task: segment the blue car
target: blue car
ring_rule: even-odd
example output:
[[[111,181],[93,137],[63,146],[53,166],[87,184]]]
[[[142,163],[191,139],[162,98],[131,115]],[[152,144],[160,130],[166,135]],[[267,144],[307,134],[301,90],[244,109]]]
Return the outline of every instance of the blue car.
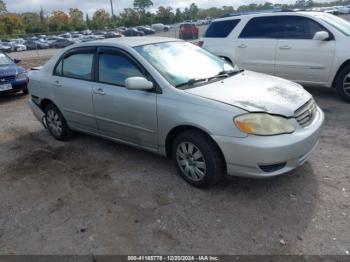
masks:
[[[12,60],[9,56],[5,54],[0,52],[0,95],[6,93],[13,93],[21,91],[25,94],[29,93],[27,87],[28,81],[28,77],[26,71],[23,67],[16,65],[21,61],[16,59]]]

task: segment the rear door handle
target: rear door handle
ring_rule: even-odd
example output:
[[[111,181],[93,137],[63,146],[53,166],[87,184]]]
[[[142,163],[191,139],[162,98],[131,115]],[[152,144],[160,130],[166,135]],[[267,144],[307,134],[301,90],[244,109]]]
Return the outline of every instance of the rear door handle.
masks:
[[[282,46],[278,47],[283,50],[287,50],[292,48],[291,47],[287,45]]]
[[[103,89],[101,88],[96,88],[98,89],[94,89],[94,93],[100,95],[105,95],[105,93]]]
[[[247,45],[245,44],[242,44],[238,45],[238,48],[247,48]]]

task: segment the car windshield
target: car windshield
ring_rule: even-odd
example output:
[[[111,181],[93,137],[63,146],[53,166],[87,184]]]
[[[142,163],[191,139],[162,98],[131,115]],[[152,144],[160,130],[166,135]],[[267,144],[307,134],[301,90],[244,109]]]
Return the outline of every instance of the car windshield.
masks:
[[[334,28],[342,33],[347,36],[350,36],[350,22],[348,22],[348,21],[333,15],[321,14],[323,15],[319,16],[322,20]]]
[[[233,72],[235,69],[227,62],[201,48],[190,43],[177,41],[178,42],[167,42],[135,47],[136,50],[151,64],[173,85],[177,87],[183,86],[185,87],[191,87],[193,83],[199,80],[209,79],[226,72]]]
[[[13,64],[13,62],[7,55],[3,54],[0,53],[0,66],[4,66],[8,65]]]

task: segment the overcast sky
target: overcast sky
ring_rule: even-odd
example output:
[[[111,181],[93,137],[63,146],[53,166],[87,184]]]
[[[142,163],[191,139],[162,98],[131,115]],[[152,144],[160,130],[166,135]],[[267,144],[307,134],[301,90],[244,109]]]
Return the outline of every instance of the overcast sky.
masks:
[[[42,7],[46,12],[50,12],[53,10],[60,10],[67,11],[71,7],[78,7],[86,13],[92,14],[96,9],[103,8],[110,11],[110,0],[3,0],[7,5],[8,12],[18,12],[18,13],[30,11],[38,11]],[[174,8],[183,8],[188,6],[194,2],[201,8],[216,7],[220,7],[224,5],[232,5],[235,7],[253,2],[258,3],[263,3],[268,0],[197,0],[153,0],[154,6],[151,8],[156,8],[161,5],[166,6],[171,6]],[[115,13],[118,13],[128,7],[132,7],[133,0],[113,0]],[[276,3],[292,3],[296,0],[282,0],[278,1],[274,0],[269,0],[269,2]]]

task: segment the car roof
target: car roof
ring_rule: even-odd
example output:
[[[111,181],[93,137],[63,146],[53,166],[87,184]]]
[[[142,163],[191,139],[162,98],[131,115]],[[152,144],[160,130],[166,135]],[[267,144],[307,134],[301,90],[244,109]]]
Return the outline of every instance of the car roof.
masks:
[[[261,12],[242,14],[233,15],[228,17],[216,19],[212,22],[224,21],[235,20],[245,18],[249,19],[255,17],[275,16],[292,15],[308,15],[315,16],[320,14],[324,14],[322,12],[312,11],[291,11],[289,12],[284,11],[280,12]]]
[[[117,44],[132,47],[147,45],[152,44],[165,42],[182,41],[182,40],[172,38],[164,37],[151,37],[144,36],[140,37],[127,37],[115,38],[100,40],[93,41],[85,43],[79,44],[78,45],[78,46],[91,45],[97,46],[107,44]]]

